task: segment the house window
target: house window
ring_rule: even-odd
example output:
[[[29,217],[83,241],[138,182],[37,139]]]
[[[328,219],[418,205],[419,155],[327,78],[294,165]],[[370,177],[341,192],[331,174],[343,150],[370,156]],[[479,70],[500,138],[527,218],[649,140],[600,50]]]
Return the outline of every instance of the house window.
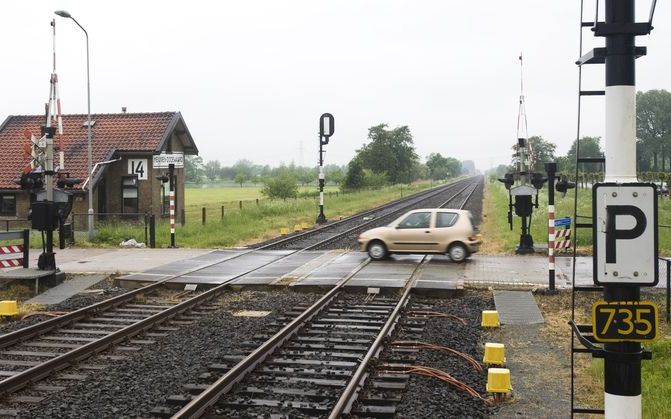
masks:
[[[16,216],[16,194],[0,193],[0,216]]]
[[[122,179],[122,213],[137,213],[139,208],[138,185],[138,181],[136,176],[123,176]]]

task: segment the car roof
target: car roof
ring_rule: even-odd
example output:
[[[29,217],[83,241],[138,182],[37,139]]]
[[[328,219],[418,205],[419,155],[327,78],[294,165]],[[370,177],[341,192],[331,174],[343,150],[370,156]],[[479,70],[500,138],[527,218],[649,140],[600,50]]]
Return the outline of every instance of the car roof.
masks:
[[[423,212],[431,211],[434,212],[443,212],[464,213],[470,213],[470,211],[466,210],[459,209],[439,208],[426,208],[422,209],[417,209],[409,211],[406,213]]]

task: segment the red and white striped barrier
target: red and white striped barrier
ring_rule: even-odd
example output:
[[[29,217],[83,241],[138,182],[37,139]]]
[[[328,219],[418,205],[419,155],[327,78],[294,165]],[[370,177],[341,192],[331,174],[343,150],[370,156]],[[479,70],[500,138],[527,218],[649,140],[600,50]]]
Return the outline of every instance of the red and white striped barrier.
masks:
[[[571,246],[571,239],[570,241],[571,229],[563,229],[561,230],[557,230],[555,234],[554,247],[556,249],[569,249]]]
[[[0,268],[16,267],[23,266],[24,250],[24,245],[10,245],[8,246],[0,246]]]

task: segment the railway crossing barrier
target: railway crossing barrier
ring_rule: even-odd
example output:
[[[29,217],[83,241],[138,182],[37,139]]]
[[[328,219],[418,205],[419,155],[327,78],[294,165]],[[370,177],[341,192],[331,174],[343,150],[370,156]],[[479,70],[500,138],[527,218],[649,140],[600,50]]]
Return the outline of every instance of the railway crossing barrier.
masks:
[[[18,231],[0,232],[0,241],[9,240],[22,239],[22,243],[20,244],[0,246],[0,268],[19,267],[28,268],[29,264],[29,248],[30,230],[24,229],[25,230]]]

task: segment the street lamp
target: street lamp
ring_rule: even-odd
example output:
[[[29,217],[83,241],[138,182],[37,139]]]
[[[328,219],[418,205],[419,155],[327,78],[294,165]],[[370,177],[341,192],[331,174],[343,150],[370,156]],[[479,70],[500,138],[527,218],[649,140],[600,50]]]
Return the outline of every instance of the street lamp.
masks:
[[[72,19],[85,34],[86,39],[87,83],[87,112],[88,116],[87,121],[87,142],[88,164],[88,205],[88,220],[87,224],[88,228],[88,236],[89,242],[93,240],[94,213],[93,204],[93,195],[92,186],[93,182],[92,175],[92,133],[90,103],[90,88],[89,65],[89,40],[87,31],[79,24],[79,22],[66,11],[62,10],[59,10],[54,13],[60,17]]]

